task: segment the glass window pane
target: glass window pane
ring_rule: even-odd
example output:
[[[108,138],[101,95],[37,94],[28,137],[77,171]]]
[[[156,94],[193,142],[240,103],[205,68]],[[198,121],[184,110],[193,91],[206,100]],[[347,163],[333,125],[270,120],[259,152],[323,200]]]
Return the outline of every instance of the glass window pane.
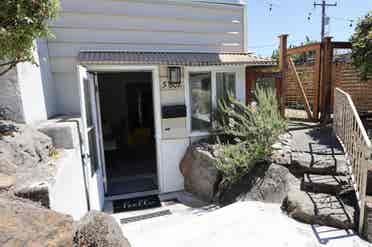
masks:
[[[90,90],[91,84],[89,80],[88,79],[84,79],[84,94],[85,102],[86,114],[87,126],[92,126],[93,122],[92,117],[92,105],[91,101],[92,101]]]
[[[192,130],[207,130],[211,128],[212,104],[211,81],[211,72],[201,72],[199,73],[190,73],[189,78],[190,87],[191,107],[191,126]]]
[[[89,151],[91,167],[91,176],[93,176],[97,170],[98,168],[98,156],[96,150],[97,150],[96,137],[94,129],[91,129],[88,134]]]
[[[226,100],[228,96],[228,93],[233,94],[231,95],[235,97],[236,92],[235,83],[236,85],[235,78],[235,73],[228,73],[222,72],[224,73],[217,73],[216,76],[216,95],[217,105],[220,100]]]

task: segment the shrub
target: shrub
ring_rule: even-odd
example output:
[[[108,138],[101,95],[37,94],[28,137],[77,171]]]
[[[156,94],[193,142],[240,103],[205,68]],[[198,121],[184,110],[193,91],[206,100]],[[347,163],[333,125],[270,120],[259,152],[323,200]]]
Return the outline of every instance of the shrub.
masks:
[[[217,153],[217,169],[222,173],[223,177],[222,186],[232,184],[238,181],[250,171],[258,161],[264,159],[265,155],[263,146],[256,143],[245,143],[229,144],[221,144],[219,149]]]
[[[220,129],[227,137],[228,141],[225,143],[221,143],[218,153],[218,161],[217,168],[222,172],[224,183],[231,183],[235,182],[248,173],[254,164],[265,159],[271,152],[271,148],[277,139],[279,135],[285,131],[287,124],[280,114],[275,92],[274,90],[258,88],[256,91],[257,106],[247,106],[235,99],[230,94],[226,101],[219,102],[218,110],[216,114],[217,123]]]
[[[362,79],[366,80],[368,77],[372,76],[372,11],[369,11],[364,18],[360,19],[356,27],[351,39],[352,45],[352,54],[353,64],[359,69],[361,73]]]

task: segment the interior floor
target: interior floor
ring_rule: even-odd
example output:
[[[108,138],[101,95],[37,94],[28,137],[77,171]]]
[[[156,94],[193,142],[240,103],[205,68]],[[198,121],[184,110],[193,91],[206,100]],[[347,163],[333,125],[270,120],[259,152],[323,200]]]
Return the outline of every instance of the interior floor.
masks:
[[[154,119],[152,89],[152,76],[151,72],[127,72],[125,73],[104,73],[98,75],[101,114],[107,183],[107,196],[113,196],[125,194],[157,190],[156,147],[154,136],[155,131],[154,124]]]
[[[116,195],[153,190],[157,189],[156,160],[155,149],[154,151],[155,144],[153,145],[149,145],[138,147],[126,148],[125,150],[115,151],[105,151],[106,163],[106,171],[108,184],[107,188],[108,188],[107,194],[111,196]]]

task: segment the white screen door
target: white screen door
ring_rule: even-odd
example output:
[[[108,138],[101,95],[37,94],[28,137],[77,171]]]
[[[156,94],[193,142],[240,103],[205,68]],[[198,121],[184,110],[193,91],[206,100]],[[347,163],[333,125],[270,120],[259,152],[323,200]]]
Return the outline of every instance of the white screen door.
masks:
[[[82,134],[83,144],[82,153],[86,178],[90,201],[91,209],[101,210],[104,202],[104,191],[103,187],[105,174],[104,167],[104,159],[102,149],[102,143],[101,132],[98,102],[98,93],[97,82],[94,74],[88,72],[84,67],[79,65],[78,68],[79,75],[80,95],[82,126]]]

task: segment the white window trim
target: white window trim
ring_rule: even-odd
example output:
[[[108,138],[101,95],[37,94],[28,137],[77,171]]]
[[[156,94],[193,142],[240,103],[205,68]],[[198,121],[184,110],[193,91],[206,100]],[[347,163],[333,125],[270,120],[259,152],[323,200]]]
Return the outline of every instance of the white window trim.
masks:
[[[191,107],[190,92],[189,77],[189,73],[196,72],[211,72],[211,80],[212,86],[211,84],[212,96],[212,106],[214,110],[217,106],[216,97],[217,97],[216,92],[216,73],[224,73],[222,72],[231,73],[235,73],[235,93],[238,99],[244,102],[245,98],[245,66],[206,66],[204,67],[185,67],[184,72],[184,78],[185,84],[184,82],[185,94],[185,100],[187,108],[187,130],[189,137],[194,137],[207,136],[212,133],[209,131],[192,131],[191,126]],[[244,90],[241,89],[238,84],[242,84],[244,86]]]

